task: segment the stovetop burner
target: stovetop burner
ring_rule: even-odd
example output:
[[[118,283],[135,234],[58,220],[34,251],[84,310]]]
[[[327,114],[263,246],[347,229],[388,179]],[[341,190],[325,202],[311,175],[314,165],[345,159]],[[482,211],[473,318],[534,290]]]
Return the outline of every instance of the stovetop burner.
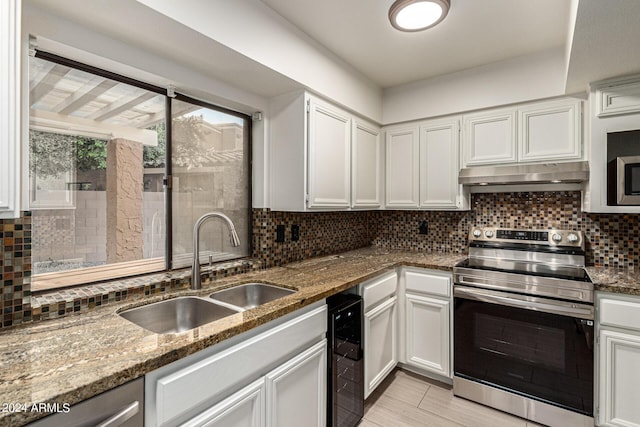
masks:
[[[566,300],[593,303],[593,285],[585,269],[584,238],[581,232],[562,230],[516,230],[491,227],[473,227],[470,231],[469,258],[454,267],[454,286],[468,286],[506,292],[513,292],[524,295],[548,297]]]
[[[469,258],[455,265],[456,267],[465,268],[470,268],[483,270],[519,274],[525,274],[535,276],[587,282],[591,282],[591,280],[583,267],[569,266],[511,260],[484,258]]]

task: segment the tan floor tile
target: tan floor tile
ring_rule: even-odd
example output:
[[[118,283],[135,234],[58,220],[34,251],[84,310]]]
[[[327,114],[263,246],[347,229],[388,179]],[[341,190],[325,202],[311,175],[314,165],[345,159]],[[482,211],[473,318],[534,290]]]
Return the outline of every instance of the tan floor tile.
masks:
[[[416,407],[419,405],[430,385],[421,378],[413,374],[400,370],[396,370],[391,373],[375,391],[372,397],[382,394],[386,396],[391,397]]]
[[[387,396],[384,394],[377,398],[374,404],[370,406],[365,415],[365,420],[370,421],[383,427],[421,427],[425,426],[434,427],[460,427],[461,425],[453,421],[439,416],[431,412],[425,411],[396,399]]]
[[[464,399],[454,396],[451,390],[433,386],[428,389],[428,391],[418,408],[435,413],[441,416],[467,426],[480,427],[526,427],[526,420],[510,415]]]

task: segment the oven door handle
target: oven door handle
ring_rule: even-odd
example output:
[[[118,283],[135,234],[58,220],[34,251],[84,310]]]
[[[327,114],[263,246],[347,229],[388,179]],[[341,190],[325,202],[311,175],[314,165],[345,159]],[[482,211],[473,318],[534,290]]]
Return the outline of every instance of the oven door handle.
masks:
[[[590,305],[561,301],[544,298],[532,297],[514,294],[507,294],[500,292],[466,287],[454,286],[454,297],[496,304],[506,306],[561,315],[590,320],[594,320],[594,308]]]

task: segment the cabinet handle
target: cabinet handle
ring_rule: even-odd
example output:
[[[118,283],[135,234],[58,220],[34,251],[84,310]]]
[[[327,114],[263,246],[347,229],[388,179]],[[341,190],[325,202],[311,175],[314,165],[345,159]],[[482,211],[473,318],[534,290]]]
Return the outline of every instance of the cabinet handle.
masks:
[[[123,409],[117,413],[113,415],[99,424],[95,427],[114,427],[121,426],[125,422],[130,419],[138,413],[140,408],[140,405],[138,401],[135,401],[127,406]]]

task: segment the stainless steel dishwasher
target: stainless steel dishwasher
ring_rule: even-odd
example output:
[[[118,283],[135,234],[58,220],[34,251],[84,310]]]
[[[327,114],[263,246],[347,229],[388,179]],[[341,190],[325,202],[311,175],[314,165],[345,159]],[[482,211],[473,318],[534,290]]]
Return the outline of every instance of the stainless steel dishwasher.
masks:
[[[118,426],[127,427],[142,427],[144,423],[144,378],[139,378],[70,407],[69,412],[53,414],[29,424],[29,427],[114,427]]]

